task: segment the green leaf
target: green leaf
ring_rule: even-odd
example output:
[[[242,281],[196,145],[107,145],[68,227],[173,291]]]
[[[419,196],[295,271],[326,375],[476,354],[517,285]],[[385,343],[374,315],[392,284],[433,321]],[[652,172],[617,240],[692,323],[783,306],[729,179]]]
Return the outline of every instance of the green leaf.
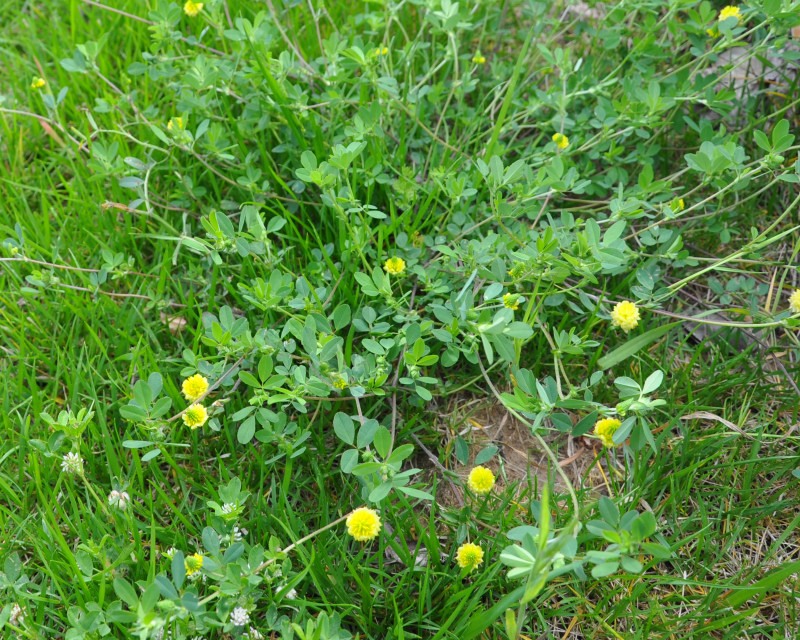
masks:
[[[377,421],[373,419],[366,419],[359,429],[357,439],[357,446],[362,449],[370,445],[372,442],[379,425]]]
[[[390,481],[386,481],[379,485],[369,493],[368,500],[375,503],[379,502],[388,495],[391,490],[393,485]]]
[[[378,454],[384,459],[388,456],[392,442],[391,434],[387,428],[380,424],[376,431],[373,440],[373,444]]]
[[[596,578],[600,578],[608,576],[616,572],[619,567],[619,562],[605,562],[595,566],[591,572],[592,576]]]
[[[237,432],[237,439],[240,444],[246,444],[251,441],[255,433],[255,416],[251,416],[241,423]]]
[[[357,449],[350,449],[343,452],[340,464],[341,468],[344,473],[351,473],[358,463],[359,456]]]
[[[680,325],[682,322],[673,322],[655,328],[628,340],[622,345],[604,356],[597,361],[597,366],[601,369],[608,369],[630,357],[657,340],[673,328]]]
[[[136,608],[138,601],[136,593],[133,587],[129,582],[122,578],[115,578],[113,581],[113,585],[116,595],[132,609]]]
[[[455,443],[455,452],[456,458],[460,464],[465,465],[469,462],[469,448],[467,442],[461,436],[457,436]]]
[[[478,465],[482,464],[490,460],[499,450],[497,446],[493,445],[489,445],[482,450],[476,455],[475,460],[475,464]]]
[[[433,500],[434,496],[430,493],[409,487],[398,487],[398,490],[412,497],[424,500]]]
[[[338,411],[333,420],[334,431],[338,438],[348,445],[353,445],[355,434],[355,428],[353,420],[348,415]]]

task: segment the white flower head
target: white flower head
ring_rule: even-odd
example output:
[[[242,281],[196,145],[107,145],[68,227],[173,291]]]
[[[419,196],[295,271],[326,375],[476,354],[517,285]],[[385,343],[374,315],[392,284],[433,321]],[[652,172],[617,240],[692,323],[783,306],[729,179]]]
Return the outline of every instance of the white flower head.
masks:
[[[130,501],[130,497],[127,492],[123,491],[112,490],[108,497],[108,501],[110,505],[117,508],[122,511],[126,509]]]
[[[242,627],[248,624],[250,620],[249,613],[244,608],[240,607],[236,607],[231,613],[230,620],[234,625],[238,627]]]
[[[232,533],[232,537],[235,542],[240,542],[243,538],[248,533],[247,529],[241,528],[234,526]]]
[[[77,452],[69,452],[63,456],[61,464],[61,470],[65,473],[75,475],[81,474],[83,470],[83,461]]]
[[[235,512],[237,508],[237,505],[232,503],[224,503],[221,508],[221,512],[226,515],[231,514]]]
[[[174,547],[170,547],[170,548],[162,552],[162,555],[167,558],[171,560],[177,551],[178,550]]]
[[[242,636],[248,640],[263,640],[264,636],[258,630],[251,626],[247,632]]]
[[[21,626],[24,622],[24,612],[19,604],[15,603],[12,607],[10,612],[9,621],[11,625],[17,626]]]

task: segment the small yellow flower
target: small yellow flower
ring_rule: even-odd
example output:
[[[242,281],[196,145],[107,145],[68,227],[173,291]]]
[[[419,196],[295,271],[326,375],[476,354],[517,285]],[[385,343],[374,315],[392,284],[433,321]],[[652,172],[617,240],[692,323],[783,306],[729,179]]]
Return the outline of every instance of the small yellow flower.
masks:
[[[640,319],[640,313],[638,308],[635,303],[628,301],[624,301],[615,305],[611,313],[612,325],[623,329],[626,333],[637,327]]]
[[[339,390],[343,390],[347,388],[348,384],[347,380],[340,376],[333,379],[333,387]]]
[[[356,540],[360,542],[366,542],[376,537],[379,533],[381,529],[381,521],[379,515],[375,510],[364,507],[360,507],[352,512],[346,519],[346,525],[348,533]]]
[[[685,210],[685,202],[683,198],[674,198],[669,204],[669,205],[673,212],[679,212]]]
[[[556,145],[557,147],[562,150],[566,149],[569,145],[569,140],[567,136],[561,133],[556,133],[552,136],[552,140]]]
[[[614,434],[621,425],[620,419],[612,418],[599,419],[594,428],[594,433],[602,442],[604,446],[610,448],[614,446],[613,437]]]
[[[182,392],[186,399],[191,402],[194,402],[206,393],[209,387],[208,380],[203,376],[199,374],[195,374],[183,381],[182,386]]]
[[[200,14],[203,8],[204,3],[200,2],[195,2],[192,0],[187,0],[183,8],[185,14],[190,17],[195,17]]]
[[[800,289],[796,289],[789,297],[789,307],[793,313],[800,313]]]
[[[495,483],[495,476],[491,470],[482,466],[476,466],[471,471],[468,477],[468,487],[475,493],[481,495],[488,494],[492,489]]]
[[[519,309],[520,303],[520,296],[516,294],[512,293],[508,293],[502,296],[502,302],[505,307],[514,311]]]
[[[706,29],[707,36],[714,37],[718,37],[720,34],[717,28],[715,27]]]
[[[193,429],[198,428],[205,424],[208,418],[208,413],[206,408],[200,404],[193,404],[183,413],[182,418],[185,425]]]
[[[384,56],[388,55],[389,51],[389,47],[383,46],[385,47],[379,47],[373,50],[373,54],[376,56]]]
[[[481,547],[476,544],[467,542],[461,545],[457,550],[456,559],[459,566],[463,569],[471,571],[475,570],[483,561],[484,553]]]
[[[31,88],[34,89],[39,89],[43,88],[46,84],[46,82],[43,78],[39,77],[34,77],[31,83]]]
[[[405,261],[399,257],[395,256],[390,258],[384,263],[384,267],[385,271],[391,275],[400,275],[405,271],[406,265]]]
[[[486,63],[486,58],[480,52],[476,52],[473,57],[472,60],[473,63],[478,65],[482,65]]]
[[[203,565],[204,558],[200,553],[195,553],[195,554],[188,556],[184,559],[184,565],[187,577],[197,573],[201,569]]]
[[[736,18],[738,24],[741,19],[741,12],[738,6],[727,5],[721,10],[719,14],[718,21],[723,21],[729,18]]]
[[[167,131],[183,131],[185,128],[184,118],[177,116],[170,119],[167,124]]]

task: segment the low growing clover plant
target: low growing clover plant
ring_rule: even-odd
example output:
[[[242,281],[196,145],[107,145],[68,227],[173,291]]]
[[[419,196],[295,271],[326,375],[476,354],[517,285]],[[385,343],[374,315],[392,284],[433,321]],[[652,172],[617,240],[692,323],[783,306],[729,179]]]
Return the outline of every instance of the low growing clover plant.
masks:
[[[40,415],[51,436],[30,444],[68,474],[80,477],[104,518],[124,531],[113,559],[108,536],[75,552],[81,587],[96,579],[102,595],[93,603],[88,586],[68,613],[68,640],[113,637],[121,628],[139,640],[221,635],[252,640],[251,622],[285,639],[348,640],[353,618],[291,602],[296,586],[330,607],[319,592],[318,576],[349,562],[302,546],[326,532],[384,580],[383,552],[411,531],[390,530],[391,519],[426,513],[437,546],[440,525],[450,550],[429,549],[430,574],[473,585],[499,565],[478,535],[495,503],[495,473],[484,467],[467,482],[470,492],[459,521],[431,502],[441,476],[455,486],[449,458],[425,451],[437,471],[423,475],[419,443],[448,449],[439,430],[422,431],[466,395],[488,397],[525,427],[563,480],[571,502],[554,519],[547,485],[516,527],[495,534],[511,542],[498,557],[518,589],[499,599],[508,637],[521,638],[535,599],[561,580],[601,580],[619,571],[637,575],[668,553],[652,512],[620,511],[611,498],[601,498],[593,521],[552,448],[561,436],[588,437],[607,455],[620,445],[626,472],[658,445],[652,424],[676,419],[659,393],[666,377],[644,353],[679,323],[659,323],[659,313],[675,317],[676,294],[713,271],[721,275],[798,230],[778,227],[796,215],[797,196],[760,228],[738,229],[735,217],[740,204],[800,181],[800,167],[790,121],[773,110],[743,132],[727,126],[741,102],[727,83],[723,54],[735,44],[745,50],[735,67],[781,50],[797,17],[797,0],[767,0],[721,15],[707,2],[642,2],[611,9],[597,26],[580,17],[564,19],[559,2],[459,3],[448,0],[372,3],[350,16],[322,4],[245,7],[230,16],[228,2],[142,3],[134,20],[148,46],[118,57],[108,35],[79,45],[58,69],[103,90],[68,113],[68,88],[36,83],[50,130],[63,132],[74,168],[82,161],[109,194],[101,213],[116,213],[149,258],[154,243],[170,244],[161,279],[149,273],[138,294],[123,294],[112,286],[133,282],[135,261],[124,252],[100,251],[89,269],[38,261],[36,244],[17,224],[2,250],[31,269],[20,279],[20,293],[33,299],[67,288],[96,297],[132,297],[145,313],[179,305],[198,334],[170,335],[152,352],[162,367],[130,354],[142,379],[124,380],[119,416],[132,476],[149,483],[153,469],[189,473],[204,496],[197,511],[167,524],[139,518],[136,494],[111,514],[83,468],[85,430],[94,416],[89,409]],[[271,491],[286,505],[308,499],[292,491],[297,475],[314,472],[321,525],[284,521],[252,503]],[[751,320],[742,327],[797,329],[800,296],[782,294],[781,308],[750,304]],[[31,595],[31,582],[12,555],[0,582],[3,593]],[[698,258],[688,241],[716,234],[737,245],[725,255]],[[148,556],[130,562],[129,533],[138,543],[149,536]],[[4,605],[0,620],[23,624],[28,609]],[[235,465],[258,456],[258,473],[231,475]],[[209,455],[208,466],[183,469],[194,449]],[[472,460],[488,465],[499,448],[490,444]],[[470,640],[495,623],[475,615]],[[457,461],[470,461],[465,439],[454,438]],[[267,532],[260,540],[247,539],[253,521]],[[182,381],[195,376],[197,393],[185,394]],[[599,37],[562,39],[576,28]],[[391,592],[365,581],[362,594]],[[300,13],[305,28],[286,34]],[[600,40],[604,56],[586,47]],[[638,353],[641,366],[624,369]],[[167,359],[183,350],[180,366]]]

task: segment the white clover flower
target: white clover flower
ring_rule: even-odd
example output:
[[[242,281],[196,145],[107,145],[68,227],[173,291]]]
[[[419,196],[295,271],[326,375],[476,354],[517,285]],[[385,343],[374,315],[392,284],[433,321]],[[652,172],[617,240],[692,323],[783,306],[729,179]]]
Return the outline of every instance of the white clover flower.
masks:
[[[292,588],[286,593],[285,598],[292,600],[296,599],[297,595],[297,593],[296,589]]]
[[[237,508],[237,505],[232,503],[224,503],[221,508],[221,512],[226,515],[230,514],[235,512]]]
[[[120,510],[125,510],[130,502],[130,497],[127,492],[123,491],[112,490],[108,497],[108,501],[110,505],[119,509]]]
[[[171,560],[177,551],[178,550],[174,547],[170,547],[170,548],[162,552],[162,555],[167,558]]]
[[[243,538],[243,537],[247,535],[248,531],[244,528],[240,528],[237,526],[233,527],[232,537],[235,542],[240,542]]]
[[[74,452],[69,452],[63,456],[61,464],[61,469],[64,473],[76,475],[82,473],[83,469],[83,462],[78,453]]]
[[[15,603],[12,607],[10,612],[9,621],[11,625],[17,626],[21,626],[24,622],[24,612],[19,604]]]
[[[263,640],[264,636],[258,630],[251,626],[247,632],[242,636],[248,640]]]
[[[244,608],[240,607],[236,607],[231,613],[230,617],[230,621],[236,626],[241,627],[246,625],[249,623],[250,619],[249,613]]]

